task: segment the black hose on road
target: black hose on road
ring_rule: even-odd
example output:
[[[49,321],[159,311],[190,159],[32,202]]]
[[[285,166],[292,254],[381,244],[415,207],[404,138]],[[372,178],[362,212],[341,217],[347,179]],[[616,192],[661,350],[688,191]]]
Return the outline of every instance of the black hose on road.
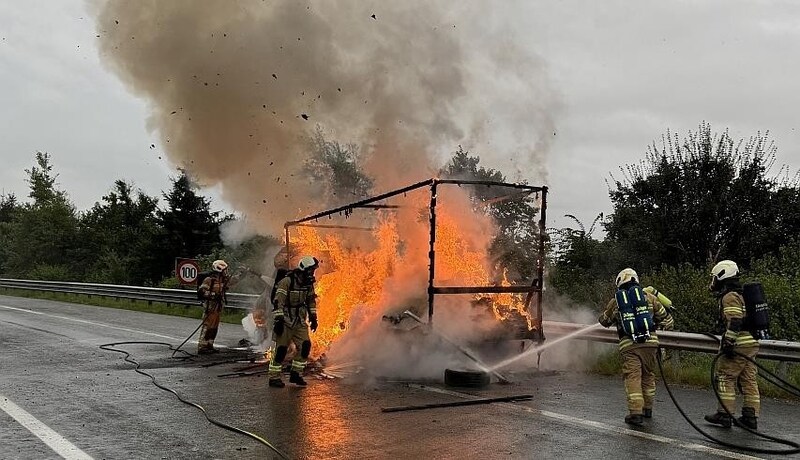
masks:
[[[175,354],[179,351],[188,355],[187,357],[195,356],[190,353],[182,350],[181,349],[185,343],[186,344],[202,326],[203,325],[203,321],[201,321],[199,325],[197,327],[178,347],[174,348],[170,347],[173,351],[171,357],[175,358]]]
[[[217,420],[210,417],[205,409],[200,405],[184,398],[176,391],[159,383],[154,376],[140,369],[140,363],[131,358],[130,353],[122,349],[113,348],[119,345],[161,345],[166,346],[173,351],[173,355],[180,348],[174,348],[171,344],[162,342],[142,341],[125,341],[121,342],[109,343],[98,346],[104,350],[124,354],[124,360],[129,363],[135,365],[134,370],[140,374],[149,377],[154,385],[163,390],[173,394],[183,403],[196,408],[201,411],[207,420],[214,425],[233,432],[244,435],[253,439],[266,446],[278,455],[281,459],[289,459],[290,457],[277,448],[267,440],[260,436]]]
[[[702,429],[690,419],[676,399],[667,381],[662,365],[661,352],[657,353],[657,361],[664,385],[673,403],[683,417],[696,431],[713,442],[726,447],[754,453],[786,455],[800,453],[800,444],[793,441],[775,437],[748,428],[738,423],[734,415],[725,410],[731,418],[733,423],[749,432],[765,439],[792,447],[792,449],[770,449],[758,448],[736,444],[724,441],[714,437]],[[711,366],[712,386],[718,401],[722,404],[721,398],[716,384],[715,375],[716,365],[721,353],[715,356]],[[757,365],[760,369],[764,369],[761,365],[749,358],[740,354]],[[770,371],[764,370],[769,374],[775,376]],[[783,381],[788,385],[793,387],[790,383]],[[779,377],[774,376],[782,381]]]

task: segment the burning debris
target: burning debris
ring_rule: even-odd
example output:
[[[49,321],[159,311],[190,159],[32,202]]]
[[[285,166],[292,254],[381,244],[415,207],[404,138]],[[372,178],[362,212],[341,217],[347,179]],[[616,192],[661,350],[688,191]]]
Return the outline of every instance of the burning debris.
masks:
[[[401,348],[408,346],[404,337],[387,338],[380,333],[381,323],[390,324],[394,330],[415,330],[401,324],[407,317],[419,324],[426,323],[419,317],[427,315],[429,324],[434,320],[434,297],[440,298],[443,310],[436,321],[438,333],[431,335],[426,327],[421,338],[418,333],[413,340],[437,348],[435,342],[442,341],[483,368],[487,368],[475,354],[447,337],[451,335],[462,339],[478,341],[502,322],[513,318],[524,319],[531,337],[541,339],[541,294],[542,260],[537,265],[537,279],[526,286],[512,286],[503,270],[499,278],[487,257],[489,240],[494,233],[492,220],[481,214],[465,213],[463,209],[471,209],[458,188],[455,195],[437,191],[437,186],[468,182],[433,179],[372,198],[286,223],[287,253],[318,253],[325,268],[317,280],[319,327],[312,356],[319,357],[326,353],[327,362],[362,360],[378,348],[386,348],[389,341]],[[346,235],[340,231],[324,233],[329,227],[305,226],[307,222],[316,221],[340,214],[350,217],[355,209],[369,209],[378,214],[370,216],[374,230],[368,235]],[[542,209],[546,206],[546,188],[495,183],[479,185],[522,187],[542,192]],[[409,205],[383,207],[370,204],[390,199],[411,201]],[[541,213],[538,229],[544,228],[544,213]],[[540,232],[540,250],[544,243],[544,233]],[[508,380],[495,372],[500,382]],[[431,189],[427,197],[419,191]],[[471,296],[465,302],[463,295]]]

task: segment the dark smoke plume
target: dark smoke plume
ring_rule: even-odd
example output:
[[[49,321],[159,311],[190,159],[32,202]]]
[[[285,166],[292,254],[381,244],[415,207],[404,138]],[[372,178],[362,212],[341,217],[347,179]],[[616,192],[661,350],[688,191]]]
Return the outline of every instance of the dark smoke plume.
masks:
[[[102,60],[150,107],[149,128],[158,134],[170,160],[206,185],[219,185],[224,198],[263,231],[276,232],[285,220],[319,209],[324,202],[301,169],[308,154],[306,137],[317,126],[339,141],[357,143],[378,191],[432,176],[445,155],[461,143],[502,168],[515,167],[517,178],[545,182],[545,156],[553,131],[553,116],[559,105],[538,58],[518,44],[526,39],[513,29],[513,3],[485,2],[459,6],[455,2],[405,1],[390,2],[340,1],[114,0],[94,3]]]

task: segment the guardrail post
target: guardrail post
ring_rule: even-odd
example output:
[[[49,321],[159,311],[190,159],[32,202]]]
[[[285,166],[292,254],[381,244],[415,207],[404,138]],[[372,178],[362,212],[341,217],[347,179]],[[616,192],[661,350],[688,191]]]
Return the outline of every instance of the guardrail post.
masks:
[[[780,361],[777,366],[776,370],[776,374],[783,379],[787,379],[789,372],[789,363],[786,361]]]
[[[667,356],[668,356],[673,368],[680,368],[681,364],[681,352],[680,350],[676,350],[672,349],[674,350],[667,350]]]

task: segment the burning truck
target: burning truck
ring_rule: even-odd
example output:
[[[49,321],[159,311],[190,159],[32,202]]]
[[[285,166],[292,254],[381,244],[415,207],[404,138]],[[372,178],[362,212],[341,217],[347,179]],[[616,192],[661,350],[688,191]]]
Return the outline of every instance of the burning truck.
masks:
[[[444,367],[478,359],[465,347],[510,339],[543,340],[541,307],[547,188],[511,183],[433,178],[369,198],[288,222],[284,226],[285,247],[276,257],[276,262],[289,266],[303,254],[312,254],[322,260],[316,284],[319,327],[313,337],[312,356],[333,375],[341,375],[357,369],[372,377],[439,377]],[[492,255],[491,245],[499,230],[490,208],[500,203],[515,202],[532,204],[538,212],[538,220],[525,230],[534,233],[537,246],[532,279],[521,280]],[[493,190],[481,198],[472,192],[478,187]],[[270,324],[262,313],[260,322]]]

